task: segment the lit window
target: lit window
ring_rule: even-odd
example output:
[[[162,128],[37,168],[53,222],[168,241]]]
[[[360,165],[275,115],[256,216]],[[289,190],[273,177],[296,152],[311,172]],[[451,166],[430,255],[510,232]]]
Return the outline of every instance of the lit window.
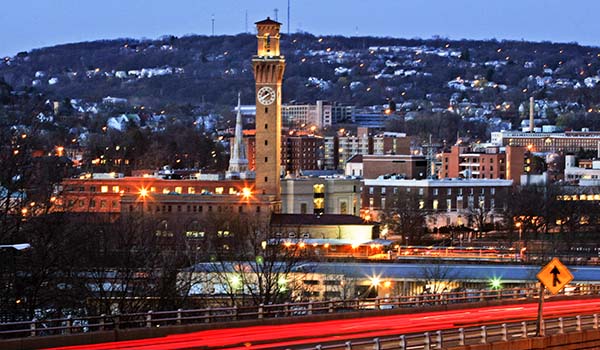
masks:
[[[118,193],[119,191],[119,186],[112,186],[112,192],[114,193]]]
[[[182,192],[182,187],[175,187],[175,192],[181,194]]]
[[[188,194],[194,194],[195,192],[195,188],[193,187],[188,187]]]
[[[215,193],[218,194],[223,194],[224,188],[222,187],[216,187],[215,189]]]
[[[101,193],[107,193],[108,191],[108,187],[107,185],[103,185],[102,187],[101,185]]]
[[[170,193],[170,189],[168,187],[164,187],[162,192],[164,193],[162,194],[166,194]]]
[[[437,210],[438,208],[439,202],[436,198],[434,201],[433,199],[433,203],[432,206],[433,210]]]

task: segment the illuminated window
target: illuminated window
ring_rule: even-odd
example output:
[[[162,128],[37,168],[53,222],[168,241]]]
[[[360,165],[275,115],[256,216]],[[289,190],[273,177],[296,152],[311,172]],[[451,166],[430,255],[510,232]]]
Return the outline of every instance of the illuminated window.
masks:
[[[348,205],[346,201],[341,201],[340,204],[340,214],[348,214]]]
[[[433,210],[437,210],[438,208],[439,202],[436,198],[434,201],[433,199],[433,203],[432,206]]]
[[[175,192],[179,194],[183,193],[182,192],[182,187],[175,187]]]
[[[236,189],[234,187],[230,187],[229,190],[229,194],[234,195],[232,194],[236,194],[238,193]]]
[[[315,184],[313,187],[313,198],[314,214],[324,214],[325,208],[325,188],[324,184]]]
[[[218,194],[223,194],[224,188],[222,187],[216,187],[215,189],[215,193]]]
[[[447,199],[446,202],[447,211],[449,212],[452,211],[452,201],[451,199]]]
[[[194,194],[195,192],[195,188],[193,187],[188,187],[188,194]]]
[[[107,193],[108,191],[108,187],[107,185],[103,185],[102,187],[101,185],[101,193]]]
[[[170,189],[168,187],[164,187],[162,192],[164,193],[162,194],[166,194],[170,193]]]
[[[118,193],[119,191],[119,186],[112,186],[112,192],[114,193]]]
[[[424,200],[419,200],[419,209],[424,209]]]
[[[155,193],[156,191],[156,187],[150,187],[150,192]]]

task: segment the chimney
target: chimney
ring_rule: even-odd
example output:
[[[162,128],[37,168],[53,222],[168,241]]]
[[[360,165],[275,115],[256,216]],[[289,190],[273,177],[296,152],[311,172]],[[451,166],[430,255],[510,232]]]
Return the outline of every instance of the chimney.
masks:
[[[529,112],[530,124],[529,122],[530,128],[530,133],[533,133],[534,131],[534,102],[535,104],[534,98],[532,95],[529,100]]]

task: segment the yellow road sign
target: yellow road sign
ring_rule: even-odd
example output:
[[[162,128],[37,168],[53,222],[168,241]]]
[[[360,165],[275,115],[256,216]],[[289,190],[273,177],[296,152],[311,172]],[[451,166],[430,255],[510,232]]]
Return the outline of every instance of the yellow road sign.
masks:
[[[541,283],[554,295],[556,294],[566,285],[572,280],[573,280],[573,276],[565,265],[562,264],[558,258],[553,258],[550,262],[541,269],[536,276]]]

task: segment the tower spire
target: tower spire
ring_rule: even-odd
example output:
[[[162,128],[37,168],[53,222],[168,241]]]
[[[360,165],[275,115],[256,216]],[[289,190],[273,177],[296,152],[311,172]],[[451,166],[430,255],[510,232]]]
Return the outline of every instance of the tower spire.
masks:
[[[232,147],[227,177],[231,178],[234,177],[240,177],[244,178],[247,171],[248,160],[246,158],[245,153],[245,149],[243,141],[242,125],[241,104],[241,94],[242,93],[238,92],[238,99],[234,140]]]

